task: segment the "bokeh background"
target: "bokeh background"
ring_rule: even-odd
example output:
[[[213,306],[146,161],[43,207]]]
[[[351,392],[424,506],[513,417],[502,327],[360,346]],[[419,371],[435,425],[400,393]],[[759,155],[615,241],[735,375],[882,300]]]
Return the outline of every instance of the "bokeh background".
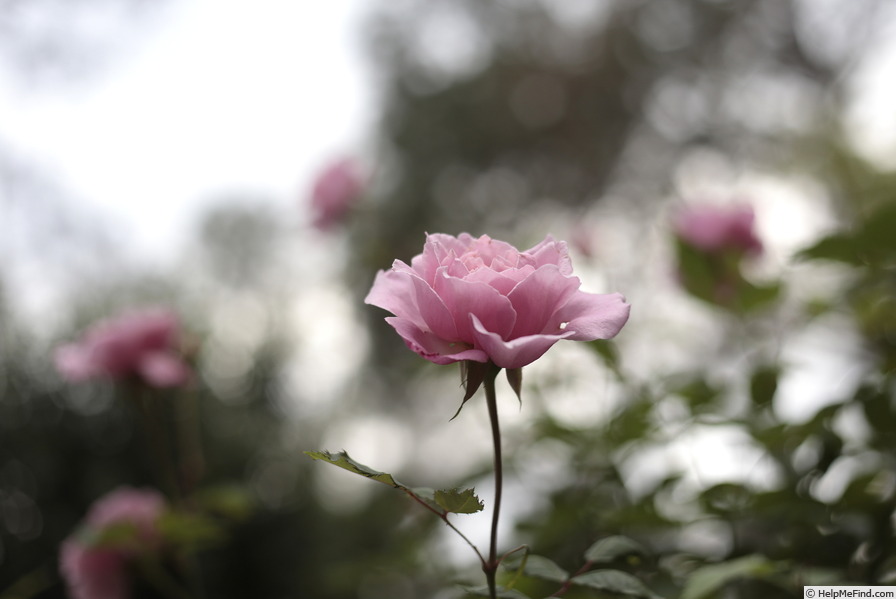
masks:
[[[708,564],[732,566],[710,574],[710,596],[800,596],[803,581],[896,584],[893,521],[896,504],[896,406],[893,395],[896,229],[896,3],[885,0],[681,0],[643,1],[452,0],[318,3],[182,0],[0,0],[0,597],[65,597],[56,551],[96,498],[120,485],[155,485],[129,386],[104,382],[69,384],[53,369],[53,349],[98,319],[140,306],[171,306],[184,323],[183,350],[197,372],[193,386],[158,401],[197,405],[205,461],[203,487],[238,489],[249,505],[222,542],[199,555],[207,597],[461,597],[453,582],[478,580],[476,557],[434,518],[397,493],[305,457],[303,450],[336,449],[420,487],[475,486],[489,506],[490,440],[484,402],[471,401],[453,422],[462,393],[457,369],[432,365],[406,349],[378,309],[362,304],[376,271],[420,252],[425,232],[488,234],[526,249],[551,234],[570,243],[574,267],[588,292],[623,292],[633,306],[631,321],[615,341],[595,345],[562,343],[525,371],[522,406],[506,385],[499,389],[509,471],[502,536],[507,549],[524,543],[575,572],[588,545],[611,534],[628,534],[649,548],[649,558],[622,564],[664,597],[678,596]],[[687,265],[670,227],[677,209],[703,203],[752,205],[764,252],[741,266],[745,279],[766,293],[735,305],[715,303],[681,283]],[[313,226],[312,189],[323,168],[344,157],[356,163],[364,185],[350,212],[326,230]],[[456,521],[478,544],[486,541],[488,510]],[[553,592],[541,582],[527,581],[533,597]]]

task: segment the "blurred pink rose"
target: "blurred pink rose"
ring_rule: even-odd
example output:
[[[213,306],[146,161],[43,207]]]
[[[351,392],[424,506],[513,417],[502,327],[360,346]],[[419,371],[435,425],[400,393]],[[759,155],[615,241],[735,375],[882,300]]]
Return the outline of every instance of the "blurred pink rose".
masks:
[[[76,540],[70,538],[62,543],[60,558],[60,572],[66,583],[70,596],[74,599],[126,599],[130,597],[130,582],[127,570],[127,560],[117,551],[87,547]]]
[[[89,510],[85,520],[88,525],[94,528],[101,528],[118,523],[127,522],[135,527],[136,539],[142,548],[157,546],[161,540],[157,527],[158,518],[166,508],[166,501],[163,495],[157,491],[150,489],[137,489],[129,487],[120,487],[95,502]]]
[[[490,362],[507,369],[519,368],[536,360],[560,339],[587,341],[610,338],[616,335],[627,321],[630,308],[621,294],[591,294],[580,291],[580,280],[573,275],[566,244],[549,237],[531,249],[521,252],[509,244],[483,236],[477,239],[463,232],[458,238],[443,234],[428,235],[422,254],[413,258],[410,266],[397,259],[391,270],[379,272],[365,302],[389,310],[395,316],[386,318],[412,350],[434,363],[441,364],[467,360],[483,363]]]
[[[60,553],[60,570],[73,599],[127,599],[130,595],[130,581],[128,570],[130,562],[139,556],[158,551],[161,543],[161,537],[157,527],[159,518],[166,508],[166,502],[161,494],[153,490],[122,487],[108,494],[93,504],[88,513],[81,528],[62,543]],[[126,524],[133,527],[129,534],[108,545],[93,546],[88,539],[115,524]]]
[[[96,323],[86,331],[80,341],[58,347],[54,356],[57,369],[63,377],[72,382],[99,378],[122,379],[135,376],[154,387],[173,387],[185,384],[191,377],[191,370],[175,350],[179,335],[178,317],[164,309],[152,309],[126,314]]]
[[[762,244],[754,232],[754,212],[751,206],[745,205],[720,206],[701,205],[686,207],[676,215],[673,222],[674,229],[678,237],[695,248],[710,253],[729,251],[736,251],[758,255],[762,250]]]
[[[349,211],[361,195],[363,188],[363,179],[358,165],[353,159],[342,159],[331,164],[322,171],[314,183],[311,196],[312,223],[318,229],[323,231],[331,229],[337,224],[343,221]]]

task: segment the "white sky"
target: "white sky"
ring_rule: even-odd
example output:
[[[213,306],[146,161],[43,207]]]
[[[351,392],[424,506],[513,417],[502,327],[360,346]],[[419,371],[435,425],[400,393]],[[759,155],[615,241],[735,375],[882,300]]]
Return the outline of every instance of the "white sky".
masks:
[[[91,214],[98,213],[125,233],[132,251],[163,257],[165,249],[178,247],[197,213],[221,195],[241,192],[270,198],[286,207],[299,202],[317,168],[337,155],[362,151],[376,111],[372,81],[361,42],[363,18],[374,4],[369,0],[309,3],[286,0],[169,0],[138,33],[136,42],[114,47],[121,55],[99,76],[79,85],[27,88],[0,70],[0,142],[48,173]],[[894,88],[888,72],[896,58],[896,42],[885,45],[855,78],[864,91],[851,114],[850,129],[879,160],[894,163]]]
[[[344,152],[361,151],[375,107],[361,47],[361,25],[370,0],[312,3],[278,0],[174,0],[151,19],[139,42],[127,47],[108,69],[84,85],[27,87],[0,73],[0,139],[26,163],[32,162],[56,178],[58,185],[123,229],[137,251],[163,252],[178,242],[203,206],[225,193],[242,192],[271,197],[274,201],[299,205],[299,196],[321,164]]]

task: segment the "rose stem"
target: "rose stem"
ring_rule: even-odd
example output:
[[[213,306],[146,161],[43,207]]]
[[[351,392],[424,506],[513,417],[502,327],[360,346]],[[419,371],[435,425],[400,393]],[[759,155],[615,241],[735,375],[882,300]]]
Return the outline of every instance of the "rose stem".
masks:
[[[492,366],[483,381],[490,420],[494,447],[494,464],[495,486],[494,503],[491,528],[489,556],[487,562],[483,567],[486,577],[491,599],[496,599],[496,574],[499,563],[497,559],[497,532],[502,495],[503,475],[500,428],[498,418],[495,387],[495,380],[501,368],[491,365]]]

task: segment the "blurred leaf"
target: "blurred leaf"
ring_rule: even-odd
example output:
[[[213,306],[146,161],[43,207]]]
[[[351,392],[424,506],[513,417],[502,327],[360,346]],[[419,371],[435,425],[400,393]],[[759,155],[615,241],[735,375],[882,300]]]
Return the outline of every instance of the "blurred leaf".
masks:
[[[53,586],[58,584],[58,575],[47,565],[38,568],[29,572],[14,582],[12,585],[0,592],[0,599],[26,599],[37,597]]]
[[[711,513],[722,515],[728,515],[741,513],[751,504],[753,495],[750,490],[740,484],[734,483],[720,483],[704,490],[700,495],[700,501],[704,508]]]
[[[498,586],[496,595],[500,598],[505,599],[529,599],[529,597],[518,591],[513,589],[506,589]],[[466,593],[477,596],[486,597],[490,596],[488,587],[483,585],[474,587],[462,585],[461,588]]]
[[[760,285],[754,285],[742,280],[738,290],[738,304],[741,309],[745,311],[751,311],[762,307],[776,300],[780,294],[780,285],[776,284]]]
[[[610,563],[620,558],[628,557],[634,555],[644,556],[648,553],[643,546],[634,540],[624,536],[616,535],[599,540],[586,550],[585,555],[585,559],[590,562],[598,564]]]
[[[163,515],[159,520],[158,525],[164,539],[172,544],[186,547],[190,549],[195,549],[219,542],[224,539],[225,535],[224,531],[220,525],[206,515],[196,513],[180,512],[170,512]]]
[[[703,407],[711,404],[719,395],[721,390],[718,388],[709,384],[703,377],[696,378],[683,386],[675,390],[675,393],[688,400],[688,403],[695,408]]]
[[[877,476],[877,473],[870,473],[858,476],[849,483],[837,503],[842,506],[852,509],[870,509],[878,503],[879,499],[872,491],[873,488],[872,483]]]
[[[531,555],[524,556],[510,560],[506,560],[501,564],[509,570],[514,571],[521,569],[525,575],[546,580],[557,582],[564,582],[568,579],[569,575],[564,569],[548,558],[542,556],[529,554]]]
[[[649,599],[659,597],[643,584],[639,579],[628,573],[616,570],[596,570],[575,577],[570,580],[575,584],[607,592]]]
[[[818,435],[821,442],[821,451],[816,466],[816,468],[822,472],[826,472],[835,461],[843,454],[844,442],[837,433],[829,429],[825,429]]]
[[[606,366],[618,376],[622,376],[619,364],[619,352],[616,344],[608,342],[604,340],[595,340],[586,344],[604,361]]]
[[[205,511],[233,519],[243,519],[249,516],[253,510],[253,503],[249,492],[244,488],[237,485],[225,485],[204,489],[197,494],[195,499],[198,505]]]
[[[844,584],[846,581],[842,573],[836,570],[828,568],[808,567],[803,567],[794,572],[794,586],[814,585],[825,586],[830,586],[840,584]]]
[[[482,510],[484,506],[482,501],[476,496],[472,488],[461,490],[439,490],[434,492],[434,501],[447,512],[463,514],[468,514],[475,513]]]
[[[606,432],[605,438],[608,442],[621,444],[636,439],[644,438],[649,436],[649,432],[654,425],[652,414],[657,403],[650,398],[643,399],[639,398],[628,403],[623,410],[616,415]]]
[[[132,522],[122,521],[109,524],[99,529],[95,529],[90,527],[83,527],[78,533],[79,540],[88,546],[98,548],[116,548],[133,547],[138,541],[138,534],[139,530],[136,524]]]
[[[750,396],[755,406],[764,407],[770,404],[777,390],[778,382],[778,378],[780,373],[778,368],[774,366],[761,366],[754,371],[750,381]]]
[[[838,233],[823,238],[814,245],[801,251],[797,254],[797,258],[805,260],[810,259],[840,261],[855,265],[860,264],[860,260],[856,254],[854,242],[851,236],[842,233]]]
[[[799,252],[796,258],[803,259],[820,259],[844,262],[856,266],[888,266],[896,254],[896,237],[893,233],[896,228],[896,202],[884,201],[874,209],[865,214],[863,219],[850,231],[836,233],[823,238],[814,245]]]
[[[860,403],[867,419],[868,423],[878,432],[888,432],[892,431],[893,416],[893,409],[888,393],[868,384],[859,388],[855,395],[855,399]]]
[[[676,244],[680,282],[687,291],[698,298],[712,304],[716,304],[718,284],[720,280],[720,272],[724,267],[710,255],[676,238]]]
[[[681,599],[701,599],[705,597],[715,597],[720,589],[731,581],[742,578],[763,578],[777,570],[776,566],[762,555],[750,555],[721,563],[704,566],[694,571],[688,579],[681,594]]]

